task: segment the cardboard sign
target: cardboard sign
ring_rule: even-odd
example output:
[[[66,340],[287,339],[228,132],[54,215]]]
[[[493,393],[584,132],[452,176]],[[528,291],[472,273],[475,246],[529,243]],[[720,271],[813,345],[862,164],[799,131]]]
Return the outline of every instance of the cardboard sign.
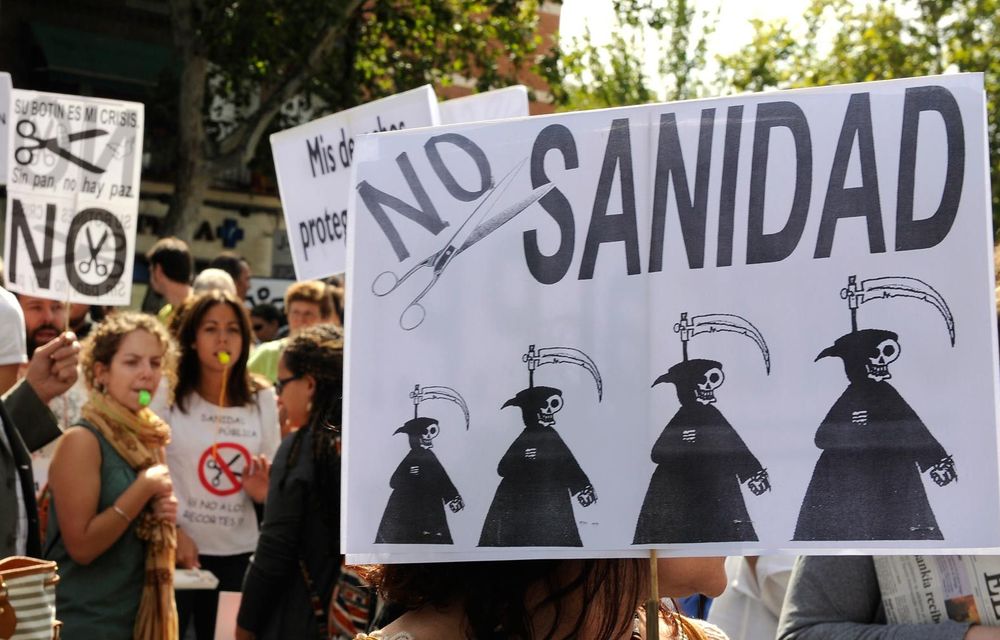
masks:
[[[4,259],[7,266],[7,289],[25,294],[91,304],[124,305],[130,301],[139,194],[144,112],[143,104],[76,96],[13,90],[9,104],[8,189]]]
[[[514,86],[452,99],[439,103],[440,119],[440,124],[445,125],[522,117],[529,116],[527,87],[521,85]]]
[[[316,279],[343,272],[345,263],[347,228],[347,205],[350,195],[350,175],[356,141],[359,134],[422,127],[437,124],[437,102],[432,88],[428,85],[413,90],[378,100],[274,134],[270,138],[287,230],[297,280]]]
[[[980,74],[944,76],[547,116],[366,137],[357,147],[349,258],[343,546],[351,562],[644,555],[653,547],[675,555],[743,555],[783,549],[799,553],[988,548],[1000,545],[997,427],[998,366],[983,80]]]
[[[0,150],[5,150],[8,148],[9,138],[8,130],[10,120],[8,112],[10,101],[10,94],[12,90],[11,74],[4,72],[0,72]],[[7,160],[7,153],[4,151],[0,153],[0,184],[6,184],[8,171]]]

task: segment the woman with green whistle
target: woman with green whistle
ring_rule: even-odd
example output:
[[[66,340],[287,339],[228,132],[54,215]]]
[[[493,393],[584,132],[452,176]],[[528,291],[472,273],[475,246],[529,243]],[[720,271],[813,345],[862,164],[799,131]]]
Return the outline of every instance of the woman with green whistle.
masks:
[[[250,319],[245,307],[229,293],[213,290],[191,297],[178,311],[177,338],[181,353],[177,367],[177,384],[172,405],[157,410],[171,426],[174,435],[166,453],[179,502],[177,565],[186,568],[197,567],[211,571],[219,580],[218,590],[183,591],[177,598],[182,638],[188,624],[193,624],[196,638],[201,640],[214,638],[218,591],[240,591],[244,574],[259,536],[259,511],[266,499],[270,464],[280,442],[275,393],[266,380],[252,376],[246,368],[252,337]]]
[[[63,638],[132,638],[144,640],[164,640],[177,637],[177,618],[173,590],[177,506],[163,448],[171,437],[168,425],[147,408],[165,370],[172,370],[173,342],[157,319],[148,315],[121,312],[98,324],[84,343],[80,360],[90,394],[77,424],[66,431],[57,445],[48,475],[52,497],[45,556],[58,562],[57,612],[63,623]]]

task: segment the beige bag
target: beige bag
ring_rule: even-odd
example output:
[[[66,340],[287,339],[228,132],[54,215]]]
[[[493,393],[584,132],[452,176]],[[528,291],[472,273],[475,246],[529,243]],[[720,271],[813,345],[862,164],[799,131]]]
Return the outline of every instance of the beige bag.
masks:
[[[56,572],[57,566],[55,562],[20,556],[11,556],[0,561],[0,640],[51,640],[59,636],[59,624],[56,620],[56,585],[59,579]]]

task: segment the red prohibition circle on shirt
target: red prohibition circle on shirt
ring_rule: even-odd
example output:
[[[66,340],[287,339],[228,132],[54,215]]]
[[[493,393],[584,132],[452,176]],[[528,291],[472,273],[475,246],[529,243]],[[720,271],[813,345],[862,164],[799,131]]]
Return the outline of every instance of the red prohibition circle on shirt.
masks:
[[[207,448],[200,458],[198,467],[199,479],[204,488],[212,494],[223,497],[237,493],[242,489],[244,472],[248,469],[250,462],[250,455],[247,449],[238,443],[222,442]]]

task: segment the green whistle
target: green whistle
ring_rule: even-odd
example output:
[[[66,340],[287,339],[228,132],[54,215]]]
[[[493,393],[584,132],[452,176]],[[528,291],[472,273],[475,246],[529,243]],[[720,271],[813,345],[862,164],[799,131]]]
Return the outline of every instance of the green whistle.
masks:
[[[152,398],[151,393],[147,390],[143,389],[138,392],[138,400],[141,407],[147,407],[150,403]]]

